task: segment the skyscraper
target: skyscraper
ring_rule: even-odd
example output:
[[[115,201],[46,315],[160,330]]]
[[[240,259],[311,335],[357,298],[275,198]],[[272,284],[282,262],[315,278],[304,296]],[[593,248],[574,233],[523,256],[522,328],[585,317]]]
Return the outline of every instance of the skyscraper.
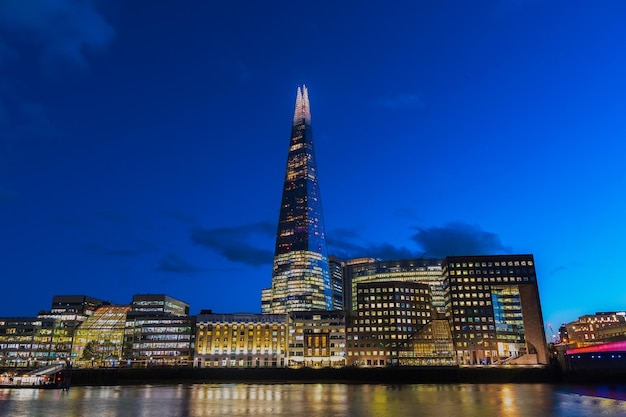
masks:
[[[279,218],[272,277],[272,287],[263,290],[262,301],[262,313],[284,313],[292,311],[317,309],[333,310],[332,291],[324,229],[320,191],[314,154],[309,100],[306,86],[298,87]]]

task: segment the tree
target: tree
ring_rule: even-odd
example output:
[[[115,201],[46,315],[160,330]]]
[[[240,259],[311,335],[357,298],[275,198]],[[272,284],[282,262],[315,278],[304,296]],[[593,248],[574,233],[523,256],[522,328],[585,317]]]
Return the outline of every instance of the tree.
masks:
[[[89,341],[84,348],[82,354],[81,359],[86,360],[92,360],[92,361],[98,357],[98,353],[94,341]]]

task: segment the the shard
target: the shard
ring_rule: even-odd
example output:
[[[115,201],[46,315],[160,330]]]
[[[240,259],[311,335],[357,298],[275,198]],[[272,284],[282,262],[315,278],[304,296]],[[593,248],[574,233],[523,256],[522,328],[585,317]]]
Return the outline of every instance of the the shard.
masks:
[[[262,313],[284,313],[292,311],[312,310],[321,309],[330,311],[333,307],[329,267],[325,237],[321,199],[314,153],[309,100],[306,86],[298,87],[279,217],[272,277],[272,287],[263,290],[262,301]]]

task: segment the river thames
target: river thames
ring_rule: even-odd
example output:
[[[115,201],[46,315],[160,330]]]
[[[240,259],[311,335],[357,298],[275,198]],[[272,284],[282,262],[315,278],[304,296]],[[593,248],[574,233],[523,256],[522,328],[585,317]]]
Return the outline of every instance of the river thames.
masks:
[[[588,416],[626,416],[626,386],[570,386],[543,384],[429,384],[407,385],[351,384],[316,384],[192,384],[95,387],[72,387],[69,391],[26,389],[0,389],[0,416],[59,417],[99,416],[103,417],[136,416],[156,417],[167,416],[257,416],[336,417],[475,416],[502,416],[511,417],[534,416],[560,416],[565,417]]]

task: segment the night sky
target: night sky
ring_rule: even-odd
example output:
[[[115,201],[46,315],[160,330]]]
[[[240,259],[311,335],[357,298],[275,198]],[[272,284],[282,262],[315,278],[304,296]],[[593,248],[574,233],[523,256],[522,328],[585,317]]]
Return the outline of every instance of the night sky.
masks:
[[[190,303],[192,315],[205,308],[218,312],[260,312],[260,291],[271,284],[271,264],[296,91],[300,83],[308,86],[329,253],[345,258],[368,256],[386,259],[481,254],[534,253],[545,322],[553,326],[596,311],[620,311],[626,309],[626,282],[622,265],[626,249],[626,2],[550,1],[529,0],[376,2],[372,1],[243,1],[1,0],[0,5],[0,277],[2,281],[0,316],[32,316],[49,307],[54,294],[83,294],[125,304],[137,293],[165,293]]]

